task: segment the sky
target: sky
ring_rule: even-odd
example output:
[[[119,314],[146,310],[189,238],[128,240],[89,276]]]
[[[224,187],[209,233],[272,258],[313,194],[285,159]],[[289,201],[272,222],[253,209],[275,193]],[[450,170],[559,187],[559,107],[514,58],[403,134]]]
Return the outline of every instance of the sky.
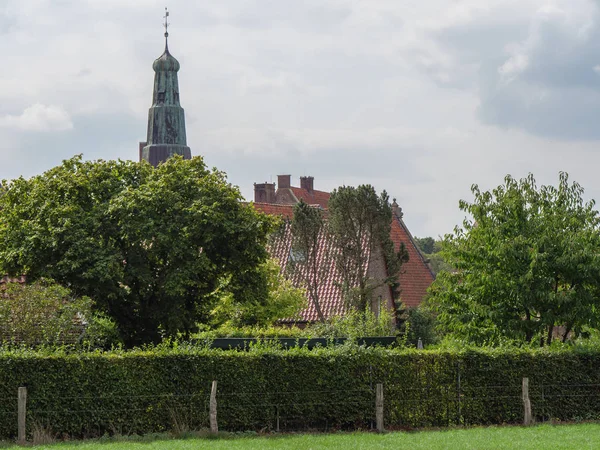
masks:
[[[208,0],[0,0],[0,180],[34,176],[81,152],[86,159],[138,159],[138,141],[144,141],[153,85],[152,61],[163,53],[163,7],[170,8],[169,49],[181,64],[179,79],[181,101],[186,113],[187,139],[193,155],[203,156],[207,165],[224,171],[247,199],[253,199],[253,182],[276,181],[278,174],[291,174],[294,186],[302,175],[315,176],[315,189],[330,191],[341,185],[371,184],[379,191],[384,190],[403,207],[405,221],[414,236],[439,236],[448,233],[465,218],[458,206],[459,199],[472,200],[471,185],[492,190],[509,174],[519,179],[532,172],[539,184],[556,184],[561,170],[584,187],[586,199],[600,199],[600,0]]]

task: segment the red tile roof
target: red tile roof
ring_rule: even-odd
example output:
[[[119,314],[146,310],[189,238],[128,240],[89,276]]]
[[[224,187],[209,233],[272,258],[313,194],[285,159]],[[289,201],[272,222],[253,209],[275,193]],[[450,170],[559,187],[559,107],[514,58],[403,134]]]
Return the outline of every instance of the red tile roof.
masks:
[[[334,256],[335,249],[331,239],[327,239],[325,235],[320,235],[319,240],[319,250],[317,254],[317,263],[323,274],[316,284],[317,288],[317,296],[321,310],[325,318],[344,314],[346,310],[341,290],[342,278],[336,267]],[[292,241],[291,222],[286,220],[281,231],[276,234],[269,244],[269,253],[279,261],[282,272],[288,274],[293,284],[297,286],[303,286],[306,272],[308,266],[302,263],[294,262],[292,252]],[[299,319],[285,319],[284,322],[290,322],[297,321],[302,322],[319,320],[319,315],[315,306],[308,297],[309,305],[299,313]],[[299,264],[292,270],[293,264]]]
[[[328,202],[330,197],[330,193],[322,191],[314,190],[310,191],[310,192],[305,189],[298,187],[289,187],[298,200],[302,200],[306,203],[310,205],[317,204],[327,209]]]
[[[403,220],[394,214],[391,230],[391,238],[398,250],[402,242],[408,251],[409,259],[403,266],[399,276],[400,288],[400,298],[406,307],[417,307],[426,296],[428,288],[434,280],[434,276],[417,247]],[[317,204],[326,209],[330,197],[330,193],[314,190],[310,192],[300,187],[289,187],[298,200],[302,199],[309,204]],[[293,215],[293,204],[283,204],[255,203],[255,208],[267,214],[283,216],[289,220]],[[334,295],[337,291],[328,288],[327,295]],[[313,317],[316,311],[312,312],[306,311],[307,317]],[[284,256],[273,254],[279,259]],[[283,265],[287,264],[287,258]],[[291,246],[291,236],[289,245]],[[315,320],[311,318],[306,320]]]
[[[289,204],[261,203],[253,202],[254,208],[264,213],[269,215],[282,216],[286,218],[293,218],[293,206],[295,205]]]
[[[391,229],[391,238],[395,245],[396,251],[399,249],[402,242],[408,251],[409,259],[402,267],[399,278],[400,286],[400,298],[404,305],[408,307],[417,307],[425,297],[427,293],[428,288],[434,280],[434,276],[420,252],[417,248],[411,235],[403,221],[396,216],[394,216]]]

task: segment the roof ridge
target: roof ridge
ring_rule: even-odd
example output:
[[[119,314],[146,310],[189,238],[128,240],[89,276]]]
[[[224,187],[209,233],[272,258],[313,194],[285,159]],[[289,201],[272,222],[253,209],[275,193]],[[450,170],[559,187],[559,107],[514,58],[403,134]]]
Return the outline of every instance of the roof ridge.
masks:
[[[408,237],[410,242],[416,251],[418,255],[421,260],[425,265],[433,277],[435,278],[435,274],[432,269],[430,265],[420,249],[411,233],[401,217],[394,215],[397,220],[406,233]]]

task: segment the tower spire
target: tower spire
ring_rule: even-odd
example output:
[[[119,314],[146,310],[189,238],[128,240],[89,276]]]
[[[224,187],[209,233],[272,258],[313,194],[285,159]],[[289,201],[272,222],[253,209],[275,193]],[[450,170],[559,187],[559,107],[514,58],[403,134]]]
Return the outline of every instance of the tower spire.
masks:
[[[153,69],[155,73],[153,97],[148,117],[147,140],[140,144],[140,160],[146,160],[155,166],[165,161],[173,155],[181,155],[185,159],[191,159],[191,149],[187,146],[184,111],[180,104],[179,88],[177,72],[181,69],[179,62],[170,54],[167,44],[169,22],[168,24],[169,11],[165,8],[164,24],[165,32],[165,49],[162,55],[153,62]]]

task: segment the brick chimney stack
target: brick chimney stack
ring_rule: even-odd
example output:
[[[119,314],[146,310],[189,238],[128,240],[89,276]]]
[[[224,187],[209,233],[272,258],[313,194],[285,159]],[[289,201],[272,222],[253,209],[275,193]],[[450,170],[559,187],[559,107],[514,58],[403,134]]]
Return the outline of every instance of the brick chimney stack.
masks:
[[[300,179],[301,188],[311,193],[314,189],[314,177],[310,176],[301,176]]]
[[[275,183],[254,183],[254,203],[276,203],[275,188]]]
[[[291,175],[278,175],[278,188],[281,189],[290,188],[291,186]]]

